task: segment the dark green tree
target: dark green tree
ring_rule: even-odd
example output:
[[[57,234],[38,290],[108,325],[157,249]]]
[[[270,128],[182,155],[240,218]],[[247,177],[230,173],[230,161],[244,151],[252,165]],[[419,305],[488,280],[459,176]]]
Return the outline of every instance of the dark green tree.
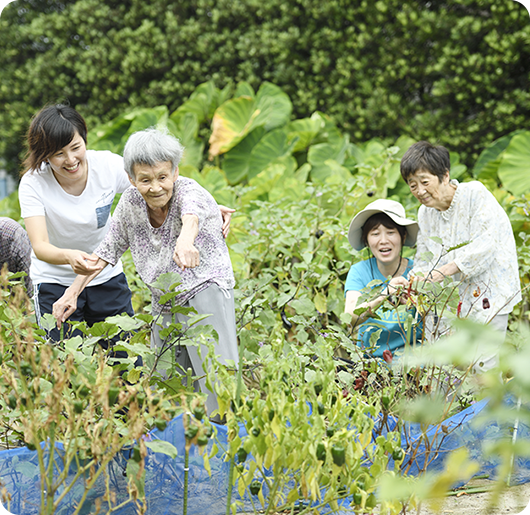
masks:
[[[482,148],[489,142],[513,130],[527,127],[530,111],[530,18],[524,6],[512,0],[470,0],[448,1],[396,0],[373,1],[361,0],[155,0],[148,2],[140,0],[16,0],[5,8],[0,19],[0,156],[6,159],[9,171],[16,173],[23,147],[23,136],[32,115],[47,102],[67,101],[85,116],[90,126],[110,119],[132,107],[166,105],[174,111],[200,83],[213,79],[219,88],[246,79],[256,90],[265,79],[282,87],[294,103],[294,117],[304,117],[316,110],[325,111],[357,142],[376,137],[391,141],[402,135],[437,141],[460,153],[465,163],[471,165]]]

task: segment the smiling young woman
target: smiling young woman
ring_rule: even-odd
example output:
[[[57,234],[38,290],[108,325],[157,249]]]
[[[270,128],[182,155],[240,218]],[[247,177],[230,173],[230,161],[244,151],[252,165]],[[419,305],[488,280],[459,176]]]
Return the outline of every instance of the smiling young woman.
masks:
[[[95,151],[86,149],[87,129],[85,121],[75,109],[65,105],[52,105],[44,108],[33,118],[28,131],[28,153],[19,189],[19,198],[22,216],[33,248],[30,272],[34,287],[35,309],[38,321],[43,313],[51,313],[53,304],[74,280],[77,274],[90,274],[96,269],[92,253],[108,231],[111,207],[116,194],[125,191],[130,185],[121,156],[107,151]],[[91,324],[124,312],[132,315],[131,294],[121,264],[117,263],[115,267],[109,267],[100,274],[91,289],[87,290],[76,313],[72,315],[71,320],[84,320]],[[48,335],[55,340],[59,339],[59,331],[55,329]]]
[[[358,330],[358,341],[360,346],[364,348],[370,347],[370,336],[379,329],[383,328],[372,355],[376,357],[382,357],[385,350],[393,351],[404,346],[406,342],[406,333],[404,329],[404,320],[396,310],[381,310],[381,305],[399,288],[408,285],[406,277],[412,268],[412,261],[402,257],[402,249],[404,245],[413,246],[416,240],[418,229],[417,223],[406,218],[403,206],[399,203],[391,200],[379,199],[369,205],[354,217],[350,225],[348,237],[350,243],[355,250],[361,250],[367,246],[373,255],[371,259],[354,264],[349,271],[345,286],[345,312],[351,314],[353,327]],[[380,294],[369,302],[359,303],[363,289],[374,280],[380,281],[382,285],[373,287],[380,290]],[[370,308],[361,315],[357,315],[353,312],[359,308]],[[382,320],[376,320],[369,315],[375,311]]]

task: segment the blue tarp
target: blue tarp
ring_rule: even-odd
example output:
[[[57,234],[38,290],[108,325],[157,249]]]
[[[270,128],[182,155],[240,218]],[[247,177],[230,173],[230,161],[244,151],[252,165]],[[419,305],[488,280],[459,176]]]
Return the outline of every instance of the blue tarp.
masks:
[[[476,425],[476,418],[487,404],[486,400],[475,404],[444,422],[444,431],[438,426],[429,428],[428,433],[431,448],[438,449],[436,453],[425,453],[425,444],[415,445],[422,433],[419,424],[406,424],[402,431],[402,441],[406,454],[405,461],[410,459],[412,449],[417,447],[409,473],[414,475],[424,468],[425,458],[429,457],[428,470],[437,471],[443,469],[446,456],[452,451],[464,447],[469,451],[471,457],[481,465],[480,474],[494,475],[498,463],[495,457],[484,456],[483,444],[511,436],[513,428],[492,424],[482,427]],[[150,452],[146,460],[145,492],[148,505],[147,510],[148,515],[177,515],[182,513],[183,499],[185,442],[181,415],[172,420],[164,431],[153,430],[146,438],[168,441],[178,449],[178,457],[174,459],[162,454]],[[11,495],[10,512],[16,515],[38,515],[40,503],[40,483],[37,464],[37,453],[26,448],[0,451],[0,480]],[[225,462],[221,450],[210,460],[212,475],[208,476],[196,446],[190,450],[188,515],[223,515],[226,511],[226,502],[229,464]],[[127,463],[125,452],[114,459],[109,468],[110,484],[118,502],[127,500],[126,478],[124,474]],[[517,458],[511,480],[513,484],[528,482],[530,478],[530,459]],[[84,489],[80,482],[63,501],[57,513],[63,515],[72,513]],[[101,477],[95,489],[90,490],[86,513],[92,512],[94,499],[104,495],[104,483]],[[219,449],[227,446],[227,432],[225,426],[216,426]],[[132,502],[115,513],[119,515],[133,515],[138,512]],[[518,430],[518,438],[530,439],[530,432],[527,426],[520,424]],[[244,499],[245,511],[252,511],[249,499]],[[234,489],[234,498],[241,500],[237,495]],[[211,450],[211,441],[206,452]]]

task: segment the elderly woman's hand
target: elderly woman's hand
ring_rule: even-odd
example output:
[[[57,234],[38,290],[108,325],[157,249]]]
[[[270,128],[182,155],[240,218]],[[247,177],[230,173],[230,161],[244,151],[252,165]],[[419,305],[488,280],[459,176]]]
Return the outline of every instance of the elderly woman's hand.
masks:
[[[199,266],[200,262],[200,253],[194,245],[195,239],[198,234],[198,228],[199,224],[197,215],[186,214],[182,216],[182,227],[180,235],[177,239],[173,256],[173,259],[178,266],[183,270],[186,268],[193,268]]]
[[[195,246],[191,243],[185,239],[181,239],[180,236],[177,240],[173,256],[173,259],[178,266],[183,270],[187,268],[193,268],[199,266],[200,262],[200,256],[199,252]]]
[[[53,316],[56,318],[57,328],[60,329],[62,324],[66,321],[71,314],[74,313],[77,308],[77,303],[78,295],[73,287],[68,287],[62,297],[60,298],[53,304],[52,311]]]
[[[221,205],[219,205],[219,209],[220,209],[223,221],[222,230],[222,232],[225,239],[227,237],[229,233],[232,214],[235,212],[235,209],[229,208],[225,206]]]

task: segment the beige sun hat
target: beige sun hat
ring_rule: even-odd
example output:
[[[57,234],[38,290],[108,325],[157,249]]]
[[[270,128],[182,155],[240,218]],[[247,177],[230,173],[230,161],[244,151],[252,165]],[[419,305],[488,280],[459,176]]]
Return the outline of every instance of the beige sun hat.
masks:
[[[379,213],[383,213],[390,217],[396,224],[406,227],[407,233],[404,243],[405,246],[413,246],[416,242],[418,232],[419,228],[417,222],[407,219],[404,207],[399,202],[387,199],[378,199],[368,205],[353,218],[349,228],[348,237],[348,241],[355,250],[360,250],[366,246],[362,239],[362,229],[366,221],[372,216]]]

